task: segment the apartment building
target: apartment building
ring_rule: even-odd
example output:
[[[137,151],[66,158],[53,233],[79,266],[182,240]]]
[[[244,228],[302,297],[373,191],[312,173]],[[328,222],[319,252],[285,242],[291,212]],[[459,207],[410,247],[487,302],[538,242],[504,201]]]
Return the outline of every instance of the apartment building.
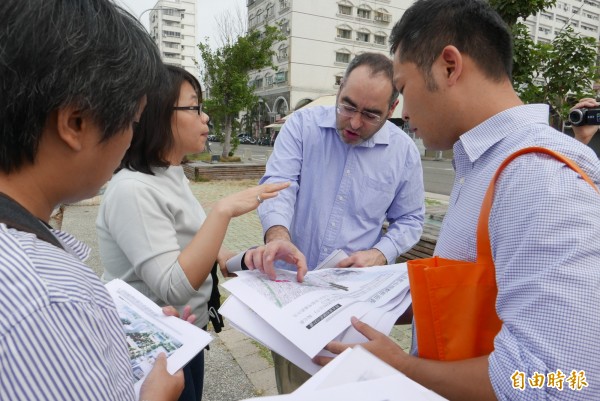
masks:
[[[528,17],[524,22],[528,26],[531,36],[535,42],[544,42],[548,43],[559,33],[568,26],[573,27],[574,31],[582,36],[587,36],[598,40],[600,32],[600,1],[596,0],[558,0],[553,8],[541,12],[536,15]]]
[[[346,67],[353,57],[363,52],[380,52],[389,56],[388,39],[393,25],[413,1],[406,0],[247,0],[248,23],[249,29],[258,29],[266,24],[280,26],[287,39],[275,44],[277,72],[269,68],[252,72],[250,78],[261,103],[265,109],[263,123],[273,122],[293,110],[321,96],[336,93]]]
[[[167,64],[179,66],[184,68],[198,78],[199,72],[196,62],[198,57],[197,53],[196,30],[196,0],[159,0],[150,11],[149,18],[149,31],[152,37],[157,44],[161,54],[163,61]]]

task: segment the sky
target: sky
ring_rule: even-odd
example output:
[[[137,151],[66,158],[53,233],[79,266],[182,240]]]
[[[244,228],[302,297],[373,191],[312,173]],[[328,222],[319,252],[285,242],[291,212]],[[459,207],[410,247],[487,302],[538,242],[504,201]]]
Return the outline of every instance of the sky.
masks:
[[[197,5],[196,10],[197,26],[196,39],[198,42],[206,37],[211,38],[211,44],[216,45],[212,38],[216,36],[218,29],[215,17],[221,15],[226,12],[230,11],[235,15],[237,6],[242,12],[246,16],[246,0],[196,0]],[[141,21],[147,29],[148,25],[148,20],[150,12],[143,11],[154,7],[156,0],[113,0],[122,6],[138,18],[143,13]]]

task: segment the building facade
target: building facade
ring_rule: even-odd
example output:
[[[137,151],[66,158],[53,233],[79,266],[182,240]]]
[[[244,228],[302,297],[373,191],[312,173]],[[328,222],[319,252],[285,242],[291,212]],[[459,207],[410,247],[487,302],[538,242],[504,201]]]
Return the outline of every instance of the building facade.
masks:
[[[378,52],[389,55],[388,39],[393,25],[413,1],[407,0],[247,0],[248,24],[249,29],[259,29],[267,24],[272,25],[279,25],[286,39],[274,45],[276,70],[268,68],[252,72],[249,77],[263,108],[264,123],[272,122],[318,97],[336,93],[346,67],[353,57],[363,52]]]
[[[553,8],[541,12],[535,15],[529,17],[523,22],[528,26],[532,39],[536,42],[550,43],[560,32],[568,26],[573,27],[574,31],[582,36],[587,36],[598,40],[600,32],[600,1],[596,0],[558,0]]]
[[[149,31],[152,37],[157,44],[163,61],[167,64],[179,66],[184,68],[196,77],[199,77],[199,71],[196,63],[197,59],[196,24],[196,0],[173,0],[169,1],[159,0],[150,11],[149,18]]]

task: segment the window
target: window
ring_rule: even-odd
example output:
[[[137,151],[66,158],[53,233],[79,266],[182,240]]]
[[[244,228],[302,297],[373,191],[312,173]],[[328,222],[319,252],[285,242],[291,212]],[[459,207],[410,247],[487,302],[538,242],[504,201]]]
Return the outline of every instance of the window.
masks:
[[[352,7],[347,5],[340,5],[342,4],[338,5],[338,13],[343,15],[347,15],[351,16],[352,14]]]
[[[343,74],[340,74],[335,76],[335,84],[333,85],[337,86],[341,85],[341,82],[343,78]]]
[[[288,46],[284,44],[283,44],[279,47],[278,52],[278,61],[288,60]]]
[[[371,11],[367,9],[362,8],[358,8],[357,11],[357,15],[359,18],[370,19]]]
[[[351,30],[346,28],[338,28],[337,31],[337,37],[340,38],[347,39],[351,39]]]
[[[550,35],[551,33],[551,29],[552,28],[541,25],[538,27],[538,31],[543,33],[547,35]]]
[[[391,15],[386,9],[380,8],[375,12],[375,16],[374,20],[377,21],[389,23],[391,20]]]
[[[284,20],[280,21],[280,30],[284,35],[288,35],[290,32],[289,21],[286,19],[282,19]]]
[[[171,37],[180,38],[181,36],[180,32],[168,31],[164,30],[163,32],[163,36],[167,37]]]
[[[267,6],[266,8],[265,19],[267,19],[267,20],[273,17],[274,17],[274,7],[272,3],[268,5]]]
[[[273,76],[269,74],[265,76],[266,86],[267,87],[271,87],[273,84]]]
[[[262,88],[263,86],[263,79],[258,77],[257,77],[254,82],[254,87],[258,89]]]
[[[286,82],[287,80],[287,71],[280,71],[275,74],[275,83],[279,83]]]
[[[178,49],[179,48],[179,44],[170,42],[164,42],[164,46],[168,48]],[[183,46],[182,49],[183,51]]]
[[[178,58],[180,57],[179,54],[175,53],[165,52],[163,52],[163,56],[167,58]]]
[[[357,35],[356,40],[358,41],[365,42],[369,42],[369,37],[370,37],[369,33],[361,32],[357,32]]]
[[[597,30],[597,28],[593,26],[587,24],[581,23],[581,29],[587,31],[592,32],[596,32]]]
[[[349,63],[350,61],[350,55],[349,53],[341,52],[336,52],[336,62],[341,63]]]
[[[289,8],[290,6],[290,0],[279,0],[280,7],[280,11],[283,11]]]
[[[374,35],[374,43],[380,45],[385,45],[386,37],[383,35]]]

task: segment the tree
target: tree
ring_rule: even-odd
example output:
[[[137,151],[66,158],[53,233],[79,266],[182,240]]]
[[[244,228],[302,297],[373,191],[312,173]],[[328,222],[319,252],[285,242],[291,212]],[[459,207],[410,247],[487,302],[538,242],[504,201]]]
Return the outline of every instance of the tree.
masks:
[[[560,129],[568,113],[572,99],[578,99],[591,92],[593,83],[598,79],[597,68],[597,45],[595,39],[581,36],[575,33],[572,27],[566,26],[556,36],[551,43],[534,43],[530,36],[528,28],[519,20],[554,6],[556,0],[490,0],[490,4],[496,9],[504,20],[512,29],[514,41],[513,85],[525,103],[545,103],[550,105],[553,125]]]
[[[277,68],[273,63],[273,57],[275,53],[272,49],[273,44],[283,38],[278,27],[266,25],[263,30],[253,30],[234,40],[223,40],[222,46],[216,50],[211,49],[208,39],[198,45],[204,66],[203,77],[211,97],[205,101],[205,107],[212,119],[218,122],[217,125],[223,129],[223,157],[227,157],[230,151],[232,126],[240,111],[256,103],[256,98],[253,92],[253,87],[249,81],[249,72],[267,67]]]

